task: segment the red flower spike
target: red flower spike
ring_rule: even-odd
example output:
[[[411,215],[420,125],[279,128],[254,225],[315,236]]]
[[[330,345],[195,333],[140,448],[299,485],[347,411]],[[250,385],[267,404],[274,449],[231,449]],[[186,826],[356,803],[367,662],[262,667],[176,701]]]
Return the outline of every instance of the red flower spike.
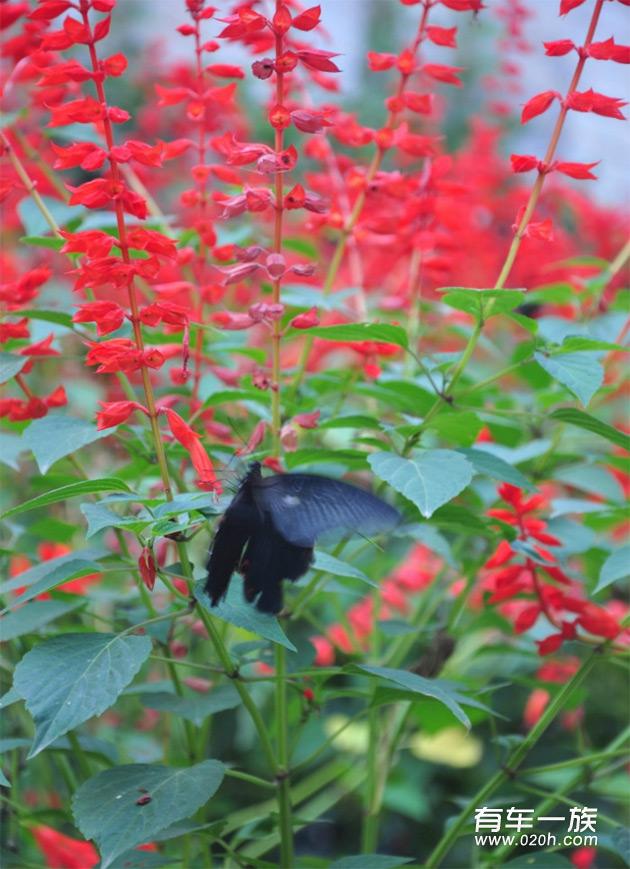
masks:
[[[567,54],[571,51],[576,48],[576,47],[572,40],[566,39],[556,41],[544,42],[545,52],[546,56],[563,56]]]
[[[458,87],[463,87],[462,82],[458,76],[464,68],[439,64],[426,64],[422,66],[422,70],[425,74],[438,81]]]
[[[386,71],[394,67],[398,57],[394,54],[389,53],[367,52],[368,63],[371,71],[376,72]]]
[[[53,869],[87,869],[96,866],[99,861],[99,857],[95,847],[89,842],[72,838],[56,831],[53,827],[42,825],[32,827],[32,832],[38,847],[44,856],[47,866]]]
[[[293,418],[293,422],[303,429],[313,429],[318,428],[321,411],[319,410],[309,413],[298,414]]]
[[[320,322],[316,306],[304,313],[299,314],[290,321],[289,325],[294,328],[299,329],[308,329],[319,325]]]
[[[516,173],[521,173],[530,171],[534,169],[540,169],[541,165],[542,165],[538,158],[532,155],[521,155],[513,154],[509,156],[512,166],[512,171]]]
[[[339,67],[330,59],[340,55],[334,52],[312,49],[307,50],[301,50],[296,52],[299,58],[308,68],[325,72],[340,72]]]
[[[148,416],[148,411],[144,406],[137,402],[133,401],[119,401],[115,402],[99,402],[103,410],[96,413],[97,423],[97,430],[103,430],[124,423],[137,410]]]
[[[599,60],[611,60],[615,62],[626,64],[630,63],[630,46],[616,44],[613,37],[608,38],[610,39],[601,42],[593,43],[587,48],[587,53],[589,57]]]
[[[291,124],[291,116],[288,110],[283,106],[279,105],[275,105],[271,110],[269,114],[269,122],[274,129],[285,129]]]
[[[606,610],[587,601],[583,606],[577,620],[578,624],[585,630],[592,634],[610,639],[614,638],[621,632],[621,627],[615,618],[609,614]]]
[[[572,10],[582,5],[586,0],[561,0],[560,5],[560,15],[565,15]]]
[[[81,305],[77,311],[73,316],[72,320],[77,323],[94,322],[97,324],[97,331],[98,335],[104,335],[116,330],[122,325],[125,319],[125,312],[119,305],[113,302],[104,300]]]
[[[541,612],[541,607],[537,604],[535,604],[524,608],[517,617],[514,626],[515,633],[520,634],[530,629],[536,622]]]
[[[540,656],[546,656],[552,654],[557,651],[562,645],[564,638],[562,633],[556,633],[558,634],[553,634],[541,641],[536,641],[536,645],[538,646],[538,652]]]
[[[501,540],[494,555],[485,563],[484,567],[488,569],[496,568],[501,566],[511,559],[514,555],[514,551],[507,540]]]
[[[429,39],[435,44],[441,46],[456,48],[456,39],[457,27],[447,28],[435,26],[426,26],[426,33]]]
[[[223,64],[214,64],[206,67],[206,72],[221,78],[230,78],[245,79],[245,72],[239,67],[235,65]]]
[[[278,5],[272,20],[272,28],[278,36],[282,36],[290,29],[292,22],[292,17],[287,5],[283,3]]]
[[[302,31],[309,31],[315,28],[319,24],[321,16],[321,7],[318,5],[307,9],[295,17],[292,22],[292,27]]]
[[[143,582],[150,592],[155,587],[157,572],[155,560],[152,550],[145,546],[142,550],[138,560],[138,568]]]
[[[521,123],[524,124],[533,118],[545,112],[551,105],[555,99],[561,99],[561,95],[555,91],[546,91],[538,94],[533,97],[527,102],[523,108],[521,116]]]
[[[250,454],[255,451],[264,439],[266,431],[268,425],[265,421],[261,420],[255,426],[246,444],[236,450],[236,455],[240,456]]]
[[[67,11],[71,6],[70,0],[48,0],[42,3],[27,16],[32,20],[45,20],[50,21]],[[21,4],[24,8],[24,12],[19,13],[20,15],[29,10],[27,4]],[[3,18],[3,25],[8,27],[8,25]]]
[[[575,91],[568,96],[566,102],[567,107],[576,111],[585,112],[592,112],[596,114],[621,120],[625,120],[625,116],[620,109],[628,103],[619,98],[610,97],[606,95],[596,92],[592,88],[587,91],[583,92]]]

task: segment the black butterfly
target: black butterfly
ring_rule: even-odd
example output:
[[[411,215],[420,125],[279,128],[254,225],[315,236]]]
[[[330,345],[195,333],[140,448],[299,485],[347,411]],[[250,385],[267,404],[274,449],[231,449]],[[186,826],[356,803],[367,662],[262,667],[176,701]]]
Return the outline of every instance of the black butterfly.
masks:
[[[282,579],[294,581],[306,573],[313,560],[313,546],[318,535],[333,528],[343,528],[368,534],[393,527],[401,519],[398,511],[374,495],[347,483],[315,475],[292,473],[262,477],[260,463],[253,462],[219,524],[208,559],[205,589],[214,606],[225,597],[232,574],[236,569],[243,574],[245,598],[263,612],[276,613],[282,609]]]

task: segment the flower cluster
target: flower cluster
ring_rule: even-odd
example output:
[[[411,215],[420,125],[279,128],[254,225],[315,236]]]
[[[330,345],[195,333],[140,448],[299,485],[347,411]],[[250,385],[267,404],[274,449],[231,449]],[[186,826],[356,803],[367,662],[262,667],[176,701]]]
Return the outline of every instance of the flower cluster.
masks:
[[[557,652],[565,641],[587,639],[578,629],[601,639],[615,639],[623,632],[619,619],[608,608],[596,605],[588,599],[582,584],[567,574],[550,548],[561,546],[561,541],[548,532],[546,521],[536,514],[547,502],[542,494],[526,496],[521,489],[505,482],[497,491],[507,506],[489,509],[488,516],[516,530],[515,540],[502,539],[495,552],[484,564],[486,572],[481,581],[482,589],[490,592],[487,602],[491,605],[499,604],[502,612],[513,622],[515,633],[523,633],[532,628],[542,616],[553,630],[544,639],[536,642],[541,656]]]

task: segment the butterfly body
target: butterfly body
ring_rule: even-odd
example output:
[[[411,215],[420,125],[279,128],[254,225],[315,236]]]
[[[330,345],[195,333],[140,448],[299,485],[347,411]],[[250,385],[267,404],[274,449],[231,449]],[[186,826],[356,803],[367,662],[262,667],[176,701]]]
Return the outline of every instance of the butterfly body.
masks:
[[[399,513],[380,499],[361,489],[340,481],[309,474],[283,474],[262,478],[260,463],[254,462],[243,479],[237,492],[219,524],[207,564],[208,573],[205,588],[214,606],[226,595],[232,573],[237,570],[243,574],[245,598],[263,612],[276,613],[282,609],[282,579],[296,580],[306,573],[313,560],[313,546],[319,534],[334,528],[371,533],[391,527],[399,521]]]

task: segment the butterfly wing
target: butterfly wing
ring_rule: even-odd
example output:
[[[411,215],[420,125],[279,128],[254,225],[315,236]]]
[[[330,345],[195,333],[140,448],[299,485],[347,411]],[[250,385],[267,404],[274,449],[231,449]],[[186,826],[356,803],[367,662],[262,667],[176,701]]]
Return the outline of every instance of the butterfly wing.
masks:
[[[261,479],[252,486],[252,494],[257,505],[268,514],[276,531],[288,542],[299,547],[312,547],[320,534],[328,530],[339,528],[371,534],[394,527],[401,520],[398,511],[379,498],[364,490],[344,482],[314,475],[300,474],[284,474]]]
[[[241,488],[226,511],[218,526],[212,545],[207,564],[208,573],[205,585],[205,590],[214,606],[225,597],[233,571],[238,569],[243,550],[257,523],[261,520],[246,491]]]
[[[241,569],[244,579],[244,595],[249,602],[256,602],[257,608],[263,612],[276,613],[282,609],[282,579],[296,580],[308,570],[313,558],[312,548],[293,545],[282,537],[273,526],[271,519],[267,516],[250,537],[241,562]]]

